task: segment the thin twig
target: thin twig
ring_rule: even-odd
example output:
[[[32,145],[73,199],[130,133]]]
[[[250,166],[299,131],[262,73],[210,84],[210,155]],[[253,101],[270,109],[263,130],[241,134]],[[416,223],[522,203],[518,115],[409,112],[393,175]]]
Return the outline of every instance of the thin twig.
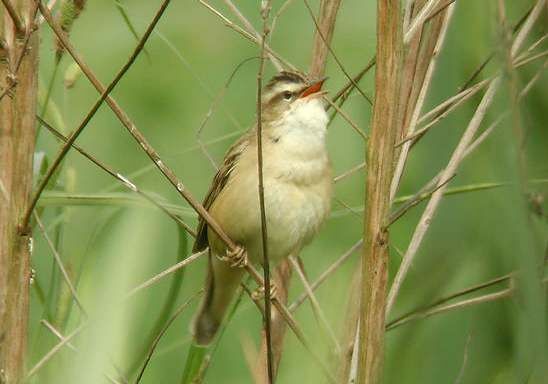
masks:
[[[373,104],[371,98],[364,93],[364,92],[352,78],[349,74],[344,67],[342,63],[332,49],[329,42],[323,34],[317,21],[313,11],[308,1],[309,0],[304,0],[304,3],[315,25],[316,31],[329,51],[330,53],[341,70],[346,77],[358,91],[371,105]]]
[[[321,324],[323,329],[327,334],[335,348],[336,355],[341,355],[342,350],[338,340],[331,326],[314,293],[301,265],[293,256],[290,256],[290,262],[294,270],[296,270],[302,283],[305,288],[305,292],[309,299],[314,313]]]
[[[426,193],[422,190],[414,196],[401,207],[396,211],[391,214],[388,219],[386,226],[390,226],[405,214],[412,208],[432,195],[434,192],[448,183],[457,175],[455,174],[448,179],[440,183]]]
[[[158,344],[163,336],[171,325],[177,318],[188,306],[194,300],[200,296],[204,291],[200,290],[192,296],[174,311],[173,315],[169,318],[158,334],[153,341],[146,355],[145,359],[137,377],[135,381],[135,384],[139,383],[151,359]]]
[[[271,1],[267,0],[261,3],[261,14],[263,25],[260,54],[260,61],[257,76],[257,98],[256,102],[257,118],[257,148],[258,170],[258,187],[261,227],[261,237],[264,285],[265,289],[264,302],[265,310],[264,325],[266,340],[266,349],[268,384],[274,383],[274,377],[271,326],[272,309],[271,304],[270,263],[268,255],[268,236],[264,192],[263,158],[262,137],[263,128],[262,123],[262,82],[264,70],[265,52],[266,39],[268,34],[268,19],[271,8]]]
[[[363,169],[366,167],[366,164],[367,163],[363,162],[359,164],[342,173],[334,178],[333,182],[336,183],[346,178]]]
[[[65,339],[65,336],[64,336],[51,324],[46,320],[42,319],[40,322],[61,341]],[[121,383],[110,375],[106,373],[103,373],[103,376],[109,381],[114,384],[123,384]],[[73,351],[76,352],[78,351],[74,345],[69,342],[65,345]]]
[[[201,256],[207,254],[208,250],[207,247],[205,250],[194,253],[183,260],[173,265],[152,277],[134,288],[128,292],[125,296],[126,299],[132,297],[138,292],[156,283],[165,277],[190,264],[196,260]]]
[[[376,56],[373,56],[368,63],[357,75],[352,78],[352,81],[347,82],[347,84],[341,88],[341,90],[332,98],[333,102],[336,102],[340,97],[341,99],[340,107],[348,97],[353,89],[354,84],[357,84],[363,77],[367,73],[375,66],[376,62]],[[326,108],[329,109],[329,106]]]
[[[350,125],[363,139],[364,141],[368,141],[368,136],[364,133],[362,129],[361,130],[344,111],[332,101],[329,98],[325,97],[323,99],[337,111]]]
[[[201,150],[210,162],[215,170],[218,171],[218,167],[215,161],[207,149],[207,144],[202,141],[201,136],[206,124],[211,117],[215,109],[222,99],[225,93],[228,89],[232,81],[239,69],[241,69],[243,65],[254,59],[258,59],[258,57],[252,57],[244,60],[237,65],[231,73],[228,79],[225,84],[213,99],[209,109],[201,123],[196,135],[198,145]]]
[[[415,320],[422,319],[438,314],[474,305],[506,298],[511,296],[513,289],[511,288],[506,288],[494,293],[487,294],[477,297],[464,300],[458,302],[435,307],[421,312],[416,312],[412,315],[402,319],[397,322],[392,322],[387,325],[387,332],[400,326]]]
[[[201,4],[211,12],[222,20],[226,26],[232,29],[250,41],[260,46],[262,42],[256,36],[249,32],[245,30],[230,20],[204,0],[198,0]],[[287,68],[294,70],[297,68],[294,66],[274,51],[267,45],[265,45],[265,49],[267,53],[276,59],[280,62]]]
[[[2,2],[8,13],[17,31],[17,32],[22,33],[26,30],[23,23],[17,12],[11,3],[10,0],[2,0]]]
[[[462,382],[467,364],[468,360],[469,351],[469,347],[472,339],[472,333],[470,332],[467,337],[464,348],[463,359],[459,373],[456,379],[455,380],[454,384],[459,384]]]
[[[49,236],[38,214],[34,211],[34,217],[38,226],[52,253],[55,261],[67,285],[76,304],[77,304],[84,316],[87,316],[87,313],[83,306],[81,301],[67,271],[55,246]]]
[[[224,2],[236,17],[242,22],[246,29],[256,37],[261,46],[263,42],[262,39],[267,37],[263,37],[253,26],[249,21],[238,8],[231,0],[223,0]],[[276,57],[269,53],[268,54],[269,58],[276,69],[279,71],[283,70],[283,67],[279,60],[276,59]],[[268,43],[264,42],[265,49],[270,49]]]
[[[362,247],[363,243],[362,238],[354,244],[346,251],[319,276],[310,286],[311,290],[314,291],[344,263],[353,254]],[[307,292],[303,292],[288,308],[293,313],[308,297]]]
[[[37,373],[39,369],[41,369],[64,345],[68,343],[87,326],[87,323],[82,323],[68,335],[64,338],[45,354],[28,372],[26,377],[28,379]]]

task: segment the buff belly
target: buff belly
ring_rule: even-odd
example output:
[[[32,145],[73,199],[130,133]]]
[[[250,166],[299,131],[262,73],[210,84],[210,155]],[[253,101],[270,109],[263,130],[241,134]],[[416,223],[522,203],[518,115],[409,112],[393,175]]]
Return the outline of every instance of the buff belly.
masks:
[[[298,253],[302,247],[308,243],[319,229],[329,213],[330,196],[331,188],[331,181],[327,179],[305,186],[299,185],[276,178],[265,179],[265,202],[267,222],[268,244],[268,252],[270,260],[275,263],[293,253]],[[234,182],[225,187],[222,198],[217,199],[217,203],[212,206],[211,213],[221,226],[233,240],[247,249],[250,260],[255,263],[260,262],[262,257],[261,244],[261,224],[257,184],[257,179],[252,177],[245,180],[235,177]],[[224,245],[210,230],[208,235],[214,253],[221,255],[226,251]],[[238,192],[234,191],[232,185],[238,185]],[[248,184],[246,188],[242,188],[242,183]]]

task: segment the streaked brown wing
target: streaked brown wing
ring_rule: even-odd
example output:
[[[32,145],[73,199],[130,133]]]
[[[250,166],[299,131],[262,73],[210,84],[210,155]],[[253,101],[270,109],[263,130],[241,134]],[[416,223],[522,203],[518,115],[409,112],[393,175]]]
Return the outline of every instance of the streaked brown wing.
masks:
[[[215,200],[225,186],[243,151],[248,147],[250,138],[254,131],[252,130],[245,134],[236,142],[231,146],[225,155],[223,163],[214,177],[212,184],[203,202],[203,206],[208,211]],[[204,220],[200,216],[197,229],[197,234],[193,249],[193,253],[205,249],[208,245],[207,226]]]

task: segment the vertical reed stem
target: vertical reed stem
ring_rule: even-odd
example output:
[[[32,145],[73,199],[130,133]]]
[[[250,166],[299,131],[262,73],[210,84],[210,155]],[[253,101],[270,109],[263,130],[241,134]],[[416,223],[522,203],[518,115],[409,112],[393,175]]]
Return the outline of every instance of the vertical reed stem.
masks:
[[[401,75],[403,51],[402,22],[400,11],[400,0],[377,0],[377,61],[375,85],[376,89],[371,133],[367,154],[367,189],[364,218],[364,243],[362,269],[360,333],[358,368],[358,383],[365,384],[380,383],[382,375],[384,349],[385,315],[388,267],[388,231],[385,224],[389,211],[390,185],[394,167],[396,138],[401,127],[401,109],[397,102],[400,98]]]
[[[31,26],[34,15],[34,2],[30,0],[10,1],[20,21],[28,29],[25,37],[21,37],[21,31],[18,32],[9,13],[0,4],[0,15],[3,19],[0,40],[5,44],[0,49],[0,82],[1,92],[6,91],[0,101],[0,303],[0,382],[4,384],[15,384],[22,381],[27,339],[27,328],[29,308],[29,293],[30,271],[29,262],[31,237],[29,228],[20,228],[21,219],[28,206],[32,183],[32,166],[35,138],[35,119],[37,88],[38,48],[38,33],[31,34]]]

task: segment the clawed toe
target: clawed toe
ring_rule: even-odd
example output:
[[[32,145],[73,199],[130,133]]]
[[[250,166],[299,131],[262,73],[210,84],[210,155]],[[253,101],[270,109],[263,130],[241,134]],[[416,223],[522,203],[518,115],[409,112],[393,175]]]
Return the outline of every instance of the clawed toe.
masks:
[[[247,255],[245,250],[242,246],[238,246],[233,250],[227,249],[226,255],[219,258],[223,261],[228,262],[231,267],[236,268],[243,268],[247,266],[248,262]]]
[[[264,299],[265,295],[265,288],[266,287],[262,286],[256,289],[256,290],[252,292],[252,299],[256,301]],[[277,298],[277,286],[271,282],[270,287],[270,296],[271,300]]]

